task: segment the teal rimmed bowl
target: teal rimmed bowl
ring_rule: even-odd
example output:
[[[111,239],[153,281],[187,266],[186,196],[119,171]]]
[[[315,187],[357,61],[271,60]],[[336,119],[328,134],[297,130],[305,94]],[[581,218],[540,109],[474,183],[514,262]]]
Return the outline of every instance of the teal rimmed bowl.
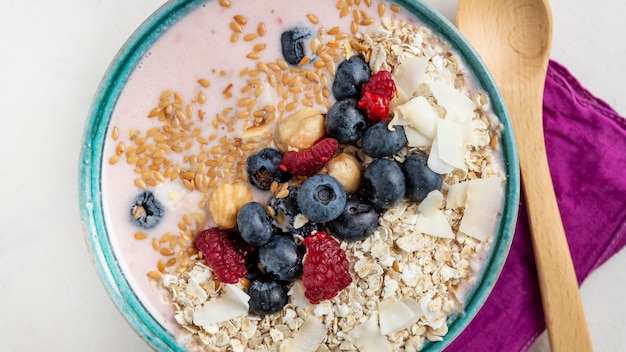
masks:
[[[131,74],[157,39],[181,18],[205,2],[205,0],[170,0],[156,11],[134,32],[112,61],[95,95],[85,128],[80,159],[80,208],[87,244],[94,260],[96,269],[108,293],[122,314],[136,332],[154,349],[160,351],[186,351],[168,331],[158,319],[151,315],[131,286],[118,260],[118,254],[114,251],[104,218],[101,179],[105,139],[110,127],[109,123],[117,101]],[[507,176],[504,207],[496,236],[482,275],[467,296],[464,313],[450,316],[448,320],[449,331],[442,341],[434,343],[428,342],[423,346],[423,351],[440,351],[450,344],[468,325],[483,305],[492,290],[504,264],[511,244],[516,223],[520,192],[520,185],[518,163],[511,123],[502,98],[489,72],[475,51],[448,20],[427,5],[419,1],[396,1],[443,38],[459,53],[483,90],[488,94],[494,112],[498,115],[504,126],[501,138],[502,155]]]

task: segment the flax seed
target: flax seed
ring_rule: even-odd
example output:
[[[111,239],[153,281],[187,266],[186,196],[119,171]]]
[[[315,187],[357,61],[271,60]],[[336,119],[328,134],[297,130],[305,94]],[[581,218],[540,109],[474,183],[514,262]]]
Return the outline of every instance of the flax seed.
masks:
[[[258,37],[257,34],[251,33],[247,34],[245,34],[243,38],[245,42],[246,41],[252,41],[256,39]]]
[[[220,6],[225,7],[230,7],[231,3],[230,0],[219,0],[219,2]]]
[[[247,24],[247,20],[244,16],[240,15],[237,15],[233,16],[233,18],[238,24],[242,25],[242,26]]]
[[[392,4],[390,7],[393,12],[397,13],[401,12],[401,8],[400,6],[396,4]]]
[[[342,18],[346,16],[351,12],[351,8],[348,6],[344,6],[340,11],[339,17]]]
[[[260,37],[264,36],[266,31],[266,27],[264,23],[265,22],[261,22],[257,27],[257,33]]]
[[[260,44],[258,44],[254,45],[253,50],[253,51],[258,52],[263,51],[267,46],[266,44],[262,43]]]
[[[318,19],[315,15],[311,14],[308,14],[306,15],[309,21],[313,24],[318,24]]]
[[[255,60],[260,58],[260,54],[259,54],[255,52],[251,53],[250,53],[245,56],[250,59],[254,59]]]
[[[235,32],[238,33],[242,33],[243,31],[241,25],[236,22],[231,22],[229,25],[230,29]]]
[[[161,279],[162,275],[162,273],[158,271],[151,271],[146,275],[150,278],[157,281]]]
[[[384,16],[384,15],[386,11],[386,5],[383,3],[379,3],[378,6],[378,13],[380,17]]]

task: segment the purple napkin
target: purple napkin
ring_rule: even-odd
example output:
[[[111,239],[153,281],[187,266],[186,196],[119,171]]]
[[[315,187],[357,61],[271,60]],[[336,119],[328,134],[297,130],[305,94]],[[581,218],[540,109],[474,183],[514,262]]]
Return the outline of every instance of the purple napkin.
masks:
[[[546,147],[556,195],[569,244],[579,284],[594,270],[626,245],[626,120],[617,114],[608,104],[592,95],[560,64],[550,61],[546,82],[543,107]],[[512,246],[502,273],[486,303],[465,331],[450,345],[446,351],[526,351],[545,327],[525,204],[522,200]]]

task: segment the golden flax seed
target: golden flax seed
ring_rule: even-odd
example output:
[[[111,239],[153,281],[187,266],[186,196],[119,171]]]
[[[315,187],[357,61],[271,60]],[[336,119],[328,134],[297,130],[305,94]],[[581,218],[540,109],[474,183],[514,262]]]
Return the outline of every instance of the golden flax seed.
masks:
[[[392,11],[397,13],[401,12],[401,8],[400,6],[396,4],[392,4],[390,7]]]
[[[318,19],[315,15],[311,14],[307,14],[306,16],[311,23],[314,24],[318,24]]]
[[[346,16],[351,12],[351,8],[348,6],[344,6],[340,11],[339,17],[342,18]]]
[[[379,3],[378,6],[378,13],[380,17],[384,16],[384,15],[386,11],[386,5],[383,3]]]
[[[336,9],[340,9],[344,7],[345,7],[346,3],[345,4],[345,0],[338,0],[336,4]]]
[[[231,3],[230,0],[219,0],[219,4],[224,7],[230,7]]]
[[[260,22],[257,27],[257,32],[258,36],[264,36],[266,31],[266,27],[264,22]]]
[[[262,43],[261,43],[253,46],[253,51],[258,52],[263,51],[267,46],[266,44]]]
[[[257,34],[251,33],[247,33],[249,34],[245,34],[243,38],[245,42],[246,41],[252,41],[256,39],[258,37]]]
[[[149,272],[148,272],[147,276],[152,279],[157,281],[161,279],[162,275],[162,273],[158,271],[151,271]]]
[[[247,58],[255,60],[260,58],[260,54],[255,52],[253,52],[246,55]]]
[[[244,16],[240,15],[237,15],[233,16],[233,18],[238,24],[242,25],[242,26],[247,24],[247,20]]]
[[[237,33],[242,33],[243,31],[241,25],[236,22],[232,22],[229,24],[229,28],[233,31]]]

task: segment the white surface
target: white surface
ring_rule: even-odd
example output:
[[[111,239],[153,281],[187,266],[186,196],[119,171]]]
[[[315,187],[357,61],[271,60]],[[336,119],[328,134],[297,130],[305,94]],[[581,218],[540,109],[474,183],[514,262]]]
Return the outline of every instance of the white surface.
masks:
[[[0,2],[0,146],[2,152],[0,184],[1,211],[0,258],[0,351],[150,351],[148,346],[134,332],[120,315],[108,297],[89,259],[79,221],[77,175],[79,151],[84,123],[93,94],[111,59],[136,27],[164,1],[160,0],[127,1],[123,0],[85,0],[25,1],[5,0]],[[593,93],[607,101],[622,115],[626,115],[626,72],[623,68],[626,49],[623,38],[626,3],[616,0],[597,2],[585,0],[552,1],[555,28],[552,57],[566,66]],[[581,290],[595,349],[599,351],[619,351],[626,343],[626,302],[621,298],[626,296],[626,254],[620,253],[587,279]],[[453,21],[457,0],[427,0]],[[533,347],[533,351],[547,351],[547,344],[545,339]]]

